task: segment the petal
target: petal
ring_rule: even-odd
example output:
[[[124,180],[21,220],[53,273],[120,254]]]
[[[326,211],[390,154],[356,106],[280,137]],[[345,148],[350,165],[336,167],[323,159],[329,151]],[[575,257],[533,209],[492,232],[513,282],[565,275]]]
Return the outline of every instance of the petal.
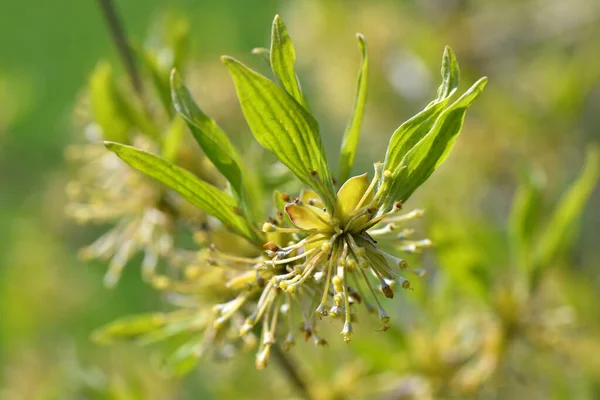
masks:
[[[331,219],[322,209],[302,203],[294,203],[286,205],[285,210],[293,223],[299,228],[305,230],[330,230],[332,229],[329,223]]]
[[[351,212],[353,212],[368,188],[370,183],[367,173],[353,177],[347,180],[338,191],[337,196],[337,204],[339,216],[343,219],[347,219]],[[361,207],[369,204],[373,196],[369,195],[361,205]]]
[[[324,207],[324,204],[320,198],[317,194],[317,193],[312,190],[308,189],[303,189],[300,194],[300,198],[303,203],[317,207],[322,208]]]
[[[318,234],[314,235],[314,242],[309,243],[304,246],[304,250],[305,252],[310,250],[314,248],[318,248],[322,246],[323,243],[327,240],[328,240],[328,237],[322,234]]]

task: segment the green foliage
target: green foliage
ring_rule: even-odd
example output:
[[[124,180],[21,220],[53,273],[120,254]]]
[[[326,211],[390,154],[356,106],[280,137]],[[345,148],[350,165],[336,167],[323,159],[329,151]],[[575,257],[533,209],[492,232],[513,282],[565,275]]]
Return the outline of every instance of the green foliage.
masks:
[[[161,30],[160,34],[151,45],[139,50],[139,51],[151,78],[151,80],[161,102],[168,115],[171,116],[173,110],[171,96],[170,74],[172,69],[179,69],[183,68],[188,57],[190,26],[189,22],[186,18],[171,16],[166,18]]]
[[[107,140],[111,140],[128,143],[128,133],[131,124],[129,119],[123,112],[126,107],[124,94],[119,91],[113,76],[113,72],[109,63],[99,63],[90,78],[89,85],[91,106],[94,114],[95,119],[101,127],[103,136]]]
[[[532,265],[534,269],[541,268],[546,268],[552,265],[553,259],[569,244],[575,221],[578,219],[600,176],[600,150],[596,145],[588,150],[583,169],[580,175],[560,200],[556,206],[541,234],[533,251],[534,257]]]
[[[122,318],[111,322],[104,326],[95,330],[92,336],[93,340],[99,343],[108,344],[121,339],[126,339],[131,340],[136,339],[165,326],[168,321],[165,314],[161,313],[146,313]]]
[[[387,283],[372,279],[373,292],[352,299],[350,320],[359,323],[350,345],[336,342],[339,320],[306,328],[298,311],[288,330],[327,338],[330,348],[308,352],[302,339],[285,357],[296,357],[313,399],[389,398],[401,393],[415,399],[445,398],[598,397],[598,315],[593,224],[598,215],[596,203],[580,216],[598,178],[597,150],[591,150],[580,176],[567,156],[595,138],[594,93],[598,74],[593,67],[599,37],[589,25],[577,28],[578,6],[563,10],[574,33],[565,46],[555,39],[561,28],[557,21],[532,30],[532,37],[523,42],[517,16],[535,24],[535,8],[524,7],[506,19],[503,6],[494,8],[494,20],[477,27],[491,9],[483,3],[422,12],[401,2],[341,8],[343,2],[310,1],[287,9],[296,27],[315,30],[295,38],[296,48],[309,56],[295,59],[295,51],[281,19],[275,19],[271,49],[255,49],[272,70],[282,98],[308,114],[307,102],[320,120],[322,140],[328,151],[338,147],[328,129],[339,120],[340,91],[353,67],[337,60],[351,60],[353,47],[342,45],[349,23],[359,22],[369,37],[370,60],[364,49],[352,115],[346,129],[334,186],[342,186],[352,170],[364,173],[370,159],[355,157],[365,105],[367,61],[370,72],[368,118],[362,122],[361,154],[378,157],[371,143],[390,140],[383,130],[430,90],[429,57],[439,50],[439,37],[452,37],[468,66],[459,72],[465,83],[493,70],[494,82],[476,107],[478,132],[457,148],[452,170],[443,170],[435,184],[421,185],[450,152],[468,106],[449,111],[456,103],[459,75],[457,59],[448,47],[442,59],[442,82],[432,103],[393,133],[384,164],[376,165],[376,198],[385,200],[389,212],[396,201],[407,199],[419,187],[433,249],[419,248],[412,229],[389,228],[390,242],[372,238],[393,255],[401,246],[416,253],[424,250],[426,275],[396,299],[373,303]],[[272,267],[242,263],[278,249],[257,239],[252,246],[231,232],[231,223],[215,221],[174,192],[129,168],[95,143],[86,143],[79,155],[90,155],[82,176],[95,172],[98,185],[68,185],[69,192],[90,193],[85,214],[89,221],[125,228],[99,238],[95,245],[103,261],[113,255],[101,252],[109,241],[119,242],[117,258],[132,264],[160,258],[156,270],[172,279],[168,284],[145,273],[146,282],[163,291],[164,307],[203,316],[160,319],[168,312],[122,319],[100,330],[107,342],[126,340],[158,348],[163,372],[183,374],[219,347],[205,329],[219,325],[213,318],[233,310],[232,291],[255,290],[227,328],[228,339],[239,339],[240,328],[262,295],[256,283],[270,284]],[[148,175],[170,183],[213,214],[227,207],[251,235],[264,220],[283,230],[292,227],[285,204],[299,197],[313,214],[322,216],[319,195],[305,189],[290,172],[251,146],[236,150],[228,140],[248,144],[231,135],[245,130],[232,117],[229,138],[200,110],[181,81],[178,96],[187,107],[181,115],[174,110],[169,76],[174,65],[192,90],[203,83],[217,93],[200,104],[224,110],[213,115],[219,121],[236,106],[210,60],[194,59],[193,69],[184,65],[186,38],[138,49],[139,61],[144,61],[144,100],[137,99],[123,75],[89,84],[88,99],[96,93],[99,113],[77,113],[78,121],[101,127],[105,139],[132,145],[161,156],[177,169],[147,157],[135,161]],[[21,381],[27,397],[88,397],[87,393],[69,394],[78,378],[68,378],[69,395],[54,382],[64,369],[46,362],[64,358],[60,350],[44,354],[34,338],[48,330],[60,337],[56,326],[74,326],[75,335],[86,335],[91,324],[148,307],[147,299],[129,276],[124,276],[119,290],[108,296],[109,306],[90,315],[85,295],[96,299],[100,289],[72,257],[37,252],[52,235],[46,228],[54,224],[31,219],[55,209],[45,192],[36,200],[4,211],[9,232],[8,249],[23,248],[21,258],[2,252],[8,268],[2,268],[0,354],[10,372],[0,385],[0,396],[11,396]],[[91,398],[176,398],[299,397],[274,362],[258,378],[271,384],[259,386],[242,351],[230,366],[202,367],[187,380],[156,380],[155,365],[131,348],[88,348],[117,360],[103,379],[112,391]],[[247,50],[261,34],[249,35],[252,25],[235,19],[225,10],[194,18],[194,33],[202,33],[202,50],[211,55],[215,41],[230,41]],[[8,143],[0,157],[21,176],[40,175],[30,164],[11,163],[12,158],[48,151],[37,138],[33,147],[21,130],[4,135],[0,110],[0,145]],[[567,187],[559,203],[549,209],[544,186],[533,172],[522,181],[510,207],[514,169],[524,161],[548,171],[551,189]],[[360,174],[361,185],[352,196],[337,196],[335,206],[347,223],[355,217],[353,206],[368,183]],[[295,230],[265,234],[266,241],[286,245],[304,237]],[[387,333],[363,327],[377,320],[377,305],[391,311]],[[141,239],[156,245],[174,240],[174,248],[164,253],[152,247],[122,252]],[[283,345],[289,311],[285,303],[275,332],[277,344]],[[392,277],[386,264],[399,262],[368,253],[385,279]],[[347,284],[328,286],[340,296],[358,286],[351,278]],[[327,192],[322,174],[307,177],[317,191]],[[329,279],[307,274],[308,293]],[[11,197],[16,188],[55,186],[15,182],[9,177]],[[10,346],[15,338],[26,345],[32,361]],[[236,275],[232,289],[224,278],[204,275],[216,271]],[[71,66],[60,80],[61,90],[68,92],[68,77],[77,74]],[[135,377],[123,372],[122,357],[131,357]],[[47,114],[60,115],[52,105],[61,103],[59,91],[50,90],[57,100],[45,108]],[[70,267],[72,273],[56,274],[46,261]],[[419,256],[408,254],[408,265],[421,275]],[[39,131],[57,124],[35,115]],[[274,327],[279,303],[264,312]],[[23,258],[34,255],[36,268],[23,269]],[[242,349],[228,340],[222,357]],[[78,336],[78,351],[97,361]],[[296,73],[313,75],[301,88]],[[38,318],[49,295],[57,300]],[[404,79],[419,85],[410,92],[402,84]],[[257,343],[261,350],[271,337],[261,335]],[[312,312],[315,304],[299,304],[302,312]],[[587,234],[576,242],[579,221]],[[271,119],[260,131],[279,129]],[[177,27],[170,26],[165,33],[181,37]],[[312,250],[310,243],[289,256]],[[67,139],[52,133],[52,144]],[[301,300],[307,296],[303,289],[293,295]],[[188,127],[204,152],[187,135]],[[219,192],[217,198],[205,195],[206,190]],[[432,18],[442,18],[443,24],[431,24]],[[284,157],[297,157],[286,147]],[[45,160],[43,170],[56,170]],[[78,309],[66,308],[75,298]],[[359,309],[368,302],[371,314]],[[264,332],[258,323],[251,333]],[[122,185],[122,196],[111,196]],[[239,260],[228,264],[222,256]]]
[[[180,194],[191,203],[217,218],[229,227],[251,241],[257,241],[257,234],[243,217],[239,215],[238,205],[230,196],[213,186],[202,181],[189,172],[175,165],[160,157],[132,147],[112,142],[105,142],[106,148],[113,152],[128,164],[139,171],[163,183]]]
[[[402,167],[402,161],[405,156],[414,146],[417,142],[427,134],[436,121],[438,116],[448,104],[458,85],[458,79],[450,79],[459,74],[458,65],[451,47],[446,47],[443,54],[441,76],[442,74],[442,83],[438,90],[438,98],[430,104],[422,111],[401,125],[394,133],[390,139],[386,153],[385,164],[385,169],[397,175]]]
[[[354,164],[355,157],[360,135],[361,126],[364,113],[367,96],[368,66],[368,58],[366,40],[362,34],[357,34],[357,37],[362,57],[362,65],[359,73],[353,112],[350,120],[343,137],[339,163],[339,173],[338,177],[340,182],[344,182],[349,178],[351,169]]]
[[[540,172],[533,171],[528,173],[524,181],[520,185],[515,194],[509,219],[509,235],[516,262],[522,269],[530,269],[532,244],[535,240],[540,216],[542,209],[542,200],[543,178]]]
[[[416,189],[427,180],[434,171],[447,157],[454,144],[456,137],[460,133],[467,109],[479,95],[487,82],[487,78],[481,78],[462,96],[440,114],[429,131],[403,158],[401,165],[392,177],[389,191],[387,195],[389,199],[398,200],[405,202]]]
[[[270,53],[270,65],[275,76],[286,92],[300,104],[306,106],[303,95],[300,88],[295,69],[295,64],[296,54],[291,39],[285,26],[279,15],[276,15],[272,26],[272,35]]]
[[[240,156],[226,135],[216,123],[215,121],[206,116],[194,101],[188,90],[183,84],[177,72],[174,69],[171,74],[171,92],[174,106],[178,114],[184,119],[197,142],[203,150],[206,155],[229,182],[232,186],[233,190],[241,197],[243,193],[242,161]]]
[[[263,76],[252,70],[231,57],[223,57],[222,60],[228,68],[233,78],[241,105],[248,124],[257,141],[264,147],[270,151],[298,177],[303,183],[317,191],[327,204],[332,205],[333,191],[332,182],[320,136],[318,124],[308,111],[275,84]]]
[[[423,184],[440,164],[447,158],[457,136],[460,133],[467,109],[479,95],[487,82],[487,78],[481,78],[455,102],[446,108],[449,100],[457,89],[459,78],[458,63],[451,49],[446,47],[442,61],[442,83],[438,91],[438,98],[427,106],[427,108],[399,127],[390,140],[386,156],[384,168],[392,173],[391,179],[383,194],[384,201],[389,205],[396,201],[405,202],[419,186]]]

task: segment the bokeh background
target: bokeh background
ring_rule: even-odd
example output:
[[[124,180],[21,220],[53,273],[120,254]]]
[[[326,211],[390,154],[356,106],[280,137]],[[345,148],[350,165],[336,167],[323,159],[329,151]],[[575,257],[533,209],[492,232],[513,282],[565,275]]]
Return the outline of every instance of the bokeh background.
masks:
[[[205,109],[242,143],[249,132],[242,119],[231,82],[218,57],[227,53],[252,63],[251,48],[268,45],[271,19],[277,12],[285,19],[297,49],[299,73],[313,110],[320,121],[328,153],[334,156],[351,109],[359,60],[354,34],[361,31],[368,39],[371,64],[368,102],[356,172],[370,171],[372,162],[383,157],[389,136],[401,122],[423,108],[433,96],[439,80],[439,61],[445,44],[452,45],[461,64],[463,88],[485,74],[490,80],[485,92],[469,112],[464,130],[448,162],[412,197],[410,206],[428,209],[422,228],[439,244],[424,261],[452,276],[451,285],[458,285],[469,268],[479,275],[507,269],[506,234],[512,200],[526,170],[537,170],[545,183],[544,202],[548,211],[581,170],[586,149],[600,138],[600,3],[594,0],[540,0],[286,1],[176,1],[115,1],[131,40],[141,44],[165,12],[184,16],[190,20],[193,91]],[[63,155],[66,145],[83,141],[73,122],[73,111],[98,60],[107,60],[123,71],[95,1],[33,2],[1,2],[0,19],[0,399],[114,398],[119,399],[277,398],[295,395],[276,368],[255,372],[251,354],[240,356],[228,364],[206,361],[184,379],[166,379],[155,369],[151,351],[126,344],[107,348],[94,345],[88,337],[96,327],[123,315],[160,308],[162,298],[140,280],[138,268],[127,268],[119,285],[110,291],[102,285],[103,264],[82,262],[77,259],[77,249],[91,241],[97,233],[64,218],[65,186],[70,172]],[[409,350],[394,354],[396,336],[377,333],[344,347],[334,343],[328,351],[309,349],[300,364],[314,386],[339,391],[339,398],[361,398],[364,387],[400,382],[418,385],[420,374],[409,366]],[[549,356],[542,350],[530,351],[525,368],[507,370],[497,390],[477,394],[483,398],[508,398],[514,392],[534,398],[600,398],[599,345],[591,340],[588,346],[572,350],[578,354]],[[600,333],[600,234],[600,192],[596,189],[584,210],[571,246],[562,253],[546,297],[564,299],[585,331]],[[427,275],[412,295],[423,308],[432,297],[440,281],[435,273]],[[431,337],[412,341],[401,339],[422,353],[435,346]],[[445,330],[445,316],[426,322],[432,331]],[[478,301],[465,296],[460,309],[468,313]],[[402,398],[401,388],[384,398]],[[561,365],[576,368],[571,376]],[[542,223],[551,212],[542,211]],[[518,352],[513,363],[522,363]]]

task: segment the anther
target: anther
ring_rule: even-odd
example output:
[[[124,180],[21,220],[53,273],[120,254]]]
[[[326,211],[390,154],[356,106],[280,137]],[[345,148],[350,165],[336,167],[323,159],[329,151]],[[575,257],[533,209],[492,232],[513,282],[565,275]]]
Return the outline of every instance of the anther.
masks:
[[[386,284],[382,284],[381,289],[381,290],[385,296],[386,297],[392,299],[394,296],[394,294],[390,286]]]
[[[350,322],[349,321],[345,321],[341,334],[343,337],[344,342],[348,343],[351,339],[352,331],[352,326]]]
[[[276,228],[272,223],[267,222],[265,223],[264,223],[262,227],[262,231],[266,233],[273,232],[277,229]]]
[[[273,242],[268,242],[262,246],[264,247],[264,248],[273,252],[275,252],[281,249],[280,246]]]
[[[328,314],[328,309],[327,311],[324,304],[320,304],[315,311],[316,316],[320,319],[324,316],[327,316]]]

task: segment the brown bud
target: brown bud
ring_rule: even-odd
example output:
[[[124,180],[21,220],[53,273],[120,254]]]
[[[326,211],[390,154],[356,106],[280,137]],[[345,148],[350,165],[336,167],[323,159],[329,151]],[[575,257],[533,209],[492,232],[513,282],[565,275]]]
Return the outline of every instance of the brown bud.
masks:
[[[394,294],[392,290],[389,285],[384,285],[386,286],[382,286],[381,289],[385,297],[392,299],[394,296]]]
[[[280,248],[276,243],[272,242],[268,242],[263,245],[264,248],[273,252],[275,252],[279,250]]]

